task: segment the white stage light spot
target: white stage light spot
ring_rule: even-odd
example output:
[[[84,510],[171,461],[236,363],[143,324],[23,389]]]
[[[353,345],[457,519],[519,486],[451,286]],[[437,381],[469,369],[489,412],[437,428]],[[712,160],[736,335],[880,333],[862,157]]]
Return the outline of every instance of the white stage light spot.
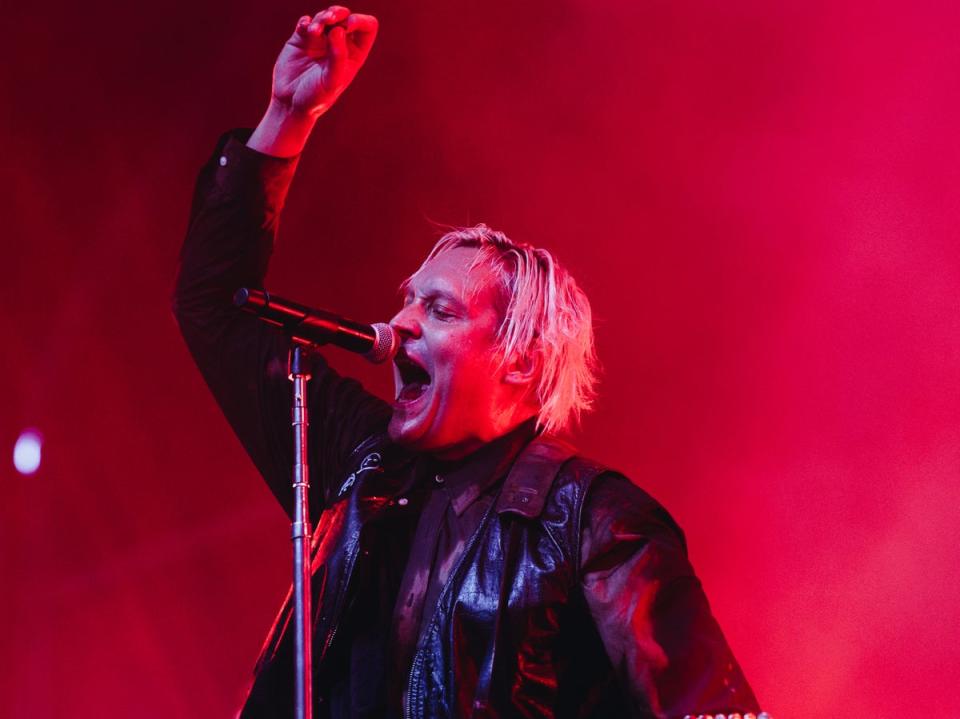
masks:
[[[39,433],[34,430],[25,430],[19,436],[14,447],[13,458],[14,466],[20,474],[29,475],[34,474],[40,466],[42,439]]]

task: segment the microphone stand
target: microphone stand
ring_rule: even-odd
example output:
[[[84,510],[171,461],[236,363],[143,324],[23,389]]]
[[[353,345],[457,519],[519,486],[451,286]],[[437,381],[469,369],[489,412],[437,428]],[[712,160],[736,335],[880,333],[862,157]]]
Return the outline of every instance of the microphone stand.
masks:
[[[293,382],[292,423],[294,443],[293,479],[294,505],[292,526],[293,558],[294,646],[295,698],[295,719],[312,719],[312,653],[311,600],[311,531],[308,500],[309,474],[307,435],[308,425],[307,394],[307,383],[311,377],[305,365],[305,349],[295,342],[288,356],[289,379]]]
[[[398,344],[396,333],[386,324],[365,325],[269,295],[265,290],[239,288],[233,297],[236,306],[285,331],[290,337],[292,345],[288,358],[288,377],[293,383],[292,421],[294,444],[293,480],[294,502],[291,533],[293,544],[294,661],[295,683],[295,719],[312,719],[312,686],[311,537],[308,497],[309,489],[307,383],[310,378],[305,362],[306,351],[318,344],[333,343],[355,352],[361,353],[373,362],[381,362],[392,357]]]

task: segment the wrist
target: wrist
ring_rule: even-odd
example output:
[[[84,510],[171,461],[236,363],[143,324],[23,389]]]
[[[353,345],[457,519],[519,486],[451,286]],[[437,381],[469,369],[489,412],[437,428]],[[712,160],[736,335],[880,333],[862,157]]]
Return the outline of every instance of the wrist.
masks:
[[[247,146],[264,154],[279,157],[292,157],[301,153],[320,113],[312,114],[299,111],[272,98],[262,119],[247,142]]]

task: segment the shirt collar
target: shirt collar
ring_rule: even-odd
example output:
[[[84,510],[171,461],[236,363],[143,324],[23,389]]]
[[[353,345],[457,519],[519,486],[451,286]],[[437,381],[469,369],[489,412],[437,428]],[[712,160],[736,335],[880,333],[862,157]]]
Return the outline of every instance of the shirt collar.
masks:
[[[537,434],[536,418],[531,418],[511,431],[494,440],[467,456],[455,461],[441,461],[423,455],[417,462],[415,473],[419,482],[427,483],[436,489],[443,488],[450,498],[451,506],[458,517],[475,501],[495,484],[503,478],[520,452]]]

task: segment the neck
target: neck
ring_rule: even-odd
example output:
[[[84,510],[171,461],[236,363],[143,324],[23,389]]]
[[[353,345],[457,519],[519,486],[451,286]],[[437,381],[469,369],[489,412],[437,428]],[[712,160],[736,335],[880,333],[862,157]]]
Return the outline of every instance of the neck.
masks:
[[[535,432],[532,425],[535,420],[533,415],[520,418],[507,425],[498,432],[491,432],[488,436],[482,437],[475,436],[467,438],[459,443],[445,447],[439,447],[425,453],[433,459],[444,462],[460,460],[474,453],[493,442],[497,441],[519,430],[521,426],[531,423],[530,431],[531,435]]]

